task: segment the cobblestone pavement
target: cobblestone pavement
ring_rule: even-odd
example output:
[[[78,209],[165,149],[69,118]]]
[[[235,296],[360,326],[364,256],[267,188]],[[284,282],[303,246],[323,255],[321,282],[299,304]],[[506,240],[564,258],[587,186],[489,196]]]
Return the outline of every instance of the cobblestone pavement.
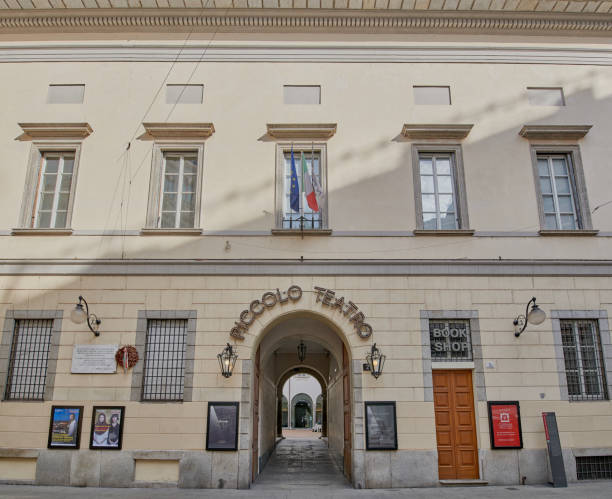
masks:
[[[322,436],[320,432],[314,432],[310,429],[283,429],[283,437],[290,439],[318,439]]]

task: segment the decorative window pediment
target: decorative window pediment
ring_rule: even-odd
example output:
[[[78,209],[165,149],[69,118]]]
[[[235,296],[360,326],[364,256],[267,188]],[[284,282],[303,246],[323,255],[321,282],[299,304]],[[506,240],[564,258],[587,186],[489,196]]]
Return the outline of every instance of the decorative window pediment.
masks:
[[[24,133],[17,138],[22,141],[35,140],[63,139],[78,140],[82,140],[89,136],[94,131],[88,123],[18,123]]]
[[[584,138],[592,127],[592,125],[526,125],[519,131],[519,135],[529,140],[578,140]]]
[[[213,123],[143,123],[146,132],[138,138],[141,140],[154,140],[158,141],[165,140],[204,140],[211,136],[215,131]]]
[[[326,124],[267,124],[267,136],[276,140],[289,140],[324,141],[330,139],[336,132],[337,128],[337,124],[328,123]]]
[[[472,124],[404,124],[401,133],[402,136],[407,139],[433,139],[456,140],[461,140],[466,138],[473,126]]]

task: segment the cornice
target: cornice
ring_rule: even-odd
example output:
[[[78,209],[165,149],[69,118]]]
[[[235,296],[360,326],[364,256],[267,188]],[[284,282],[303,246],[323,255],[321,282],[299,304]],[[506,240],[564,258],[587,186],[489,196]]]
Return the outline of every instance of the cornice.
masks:
[[[267,136],[275,140],[329,140],[336,132],[337,128],[337,124],[333,123],[327,124],[303,124],[297,123],[295,124],[267,124]]]
[[[139,137],[140,140],[172,140],[176,139],[203,140],[211,136],[215,131],[213,123],[142,123],[146,133]]]
[[[535,34],[554,33],[589,35],[599,35],[612,32],[612,15],[592,13],[586,14],[546,12],[464,11],[376,11],[292,9],[232,9],[228,10],[214,9],[132,9],[121,9],[0,10],[0,29],[5,32],[52,32],[60,30],[64,33],[77,32],[153,32],[166,31],[169,27],[175,31],[270,32],[333,32],[356,33],[531,33]]]
[[[30,140],[51,139],[73,139],[82,140],[89,136],[93,131],[91,127],[88,123],[18,123],[24,132],[18,139],[24,141]]]
[[[473,124],[404,124],[401,133],[404,138],[412,140],[427,139],[438,139],[461,140],[466,138],[473,127]]]
[[[524,125],[519,132],[519,135],[529,140],[578,140],[584,138],[592,127],[592,125]]]

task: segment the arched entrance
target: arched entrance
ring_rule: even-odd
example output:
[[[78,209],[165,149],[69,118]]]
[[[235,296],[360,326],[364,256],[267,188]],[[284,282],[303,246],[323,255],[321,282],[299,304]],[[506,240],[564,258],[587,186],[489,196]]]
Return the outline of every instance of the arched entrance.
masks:
[[[357,362],[358,369],[351,369],[351,346],[346,337],[356,338],[348,324],[337,324],[323,314],[302,310],[295,310],[288,313],[280,314],[254,332],[256,339],[253,346],[252,369],[250,373],[245,372],[243,363],[243,393],[250,393],[251,408],[248,414],[242,414],[241,419],[249,416],[250,444],[247,454],[246,449],[241,449],[241,484],[245,486],[257,478],[273,453],[284,424],[294,416],[300,427],[310,428],[319,416],[322,432],[314,437],[322,436],[332,458],[354,487],[364,488],[363,456],[355,456],[363,453],[362,446],[363,432],[361,398],[361,364]],[[313,375],[321,385],[321,395],[318,401],[297,394],[285,402],[282,391],[284,381],[300,371]],[[301,342],[306,348],[306,356],[302,361],[298,358],[297,347]],[[242,464],[247,455],[251,464],[247,474]]]

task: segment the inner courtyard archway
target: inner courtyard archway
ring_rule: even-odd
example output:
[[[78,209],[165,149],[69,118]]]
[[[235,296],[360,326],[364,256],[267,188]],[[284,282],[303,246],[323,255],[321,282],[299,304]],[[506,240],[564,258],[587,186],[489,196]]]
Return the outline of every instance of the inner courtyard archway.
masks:
[[[260,340],[254,347],[253,365],[250,390],[253,405],[251,413],[251,480],[256,484],[262,482],[258,478],[266,468],[268,461],[272,463],[266,474],[268,478],[274,470],[285,469],[283,458],[288,464],[296,453],[303,456],[313,453],[319,456],[313,460],[312,471],[316,468],[315,464],[328,457],[340,479],[333,483],[340,484],[352,483],[359,487],[362,481],[362,468],[353,468],[355,448],[354,413],[353,404],[355,399],[361,400],[361,393],[356,394],[352,391],[361,390],[361,372],[351,368],[351,356],[344,333],[326,318],[304,311],[285,315],[272,323],[260,333]],[[293,391],[290,396],[283,392],[283,386],[294,375],[311,375],[319,384],[322,391],[314,396]],[[309,442],[292,441],[289,445],[283,438],[283,427],[310,429],[318,422],[319,432],[309,438]],[[301,343],[305,346],[306,354],[301,361],[298,355],[298,347]],[[309,467],[300,471],[303,479],[309,472]],[[358,438],[363,438],[361,431]]]

